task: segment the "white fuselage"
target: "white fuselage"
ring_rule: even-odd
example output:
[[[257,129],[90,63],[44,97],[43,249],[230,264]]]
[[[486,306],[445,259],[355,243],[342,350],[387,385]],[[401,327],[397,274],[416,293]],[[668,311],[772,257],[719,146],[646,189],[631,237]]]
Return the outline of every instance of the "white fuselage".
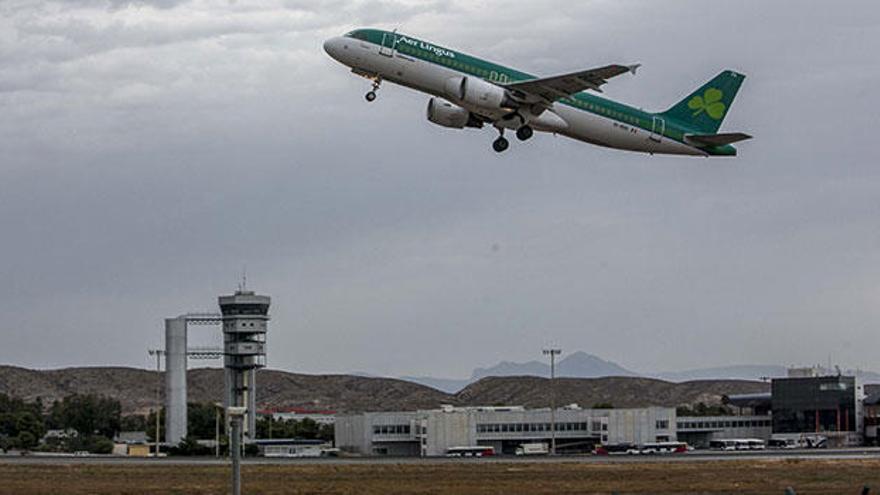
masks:
[[[352,68],[354,72],[388,81],[448,100],[474,113],[487,117],[493,121],[495,126],[513,129],[521,124],[519,120],[501,120],[511,110],[476,107],[451,96],[446,89],[450,79],[468,75],[453,69],[401,54],[397,51],[365,41],[348,37],[336,37],[326,41],[324,47],[328,54],[339,62]],[[536,131],[550,132],[593,144],[618,149],[651,153],[706,156],[704,151],[653,132],[601,115],[554,102],[548,110],[537,116],[523,110],[519,111]]]

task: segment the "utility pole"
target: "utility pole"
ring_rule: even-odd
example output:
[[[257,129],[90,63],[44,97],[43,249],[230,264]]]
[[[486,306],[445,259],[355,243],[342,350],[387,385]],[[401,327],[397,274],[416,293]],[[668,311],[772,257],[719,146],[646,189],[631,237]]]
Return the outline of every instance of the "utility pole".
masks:
[[[215,409],[215,457],[219,457],[219,452],[220,444],[219,446],[220,434],[220,412],[223,406],[219,403],[214,403]]]
[[[161,400],[161,385],[162,381],[161,372],[161,357],[164,353],[164,351],[160,349],[151,349],[147,351],[151,356],[155,355],[156,357],[157,384],[156,389],[156,403],[157,405],[155,415],[156,419],[155,424],[155,457],[159,458],[160,440],[160,430]]]
[[[561,349],[549,348],[551,349],[543,349],[543,355],[550,355],[551,367],[551,445],[551,455],[556,456],[556,425],[555,416],[556,410],[555,371],[555,357],[562,353]]]

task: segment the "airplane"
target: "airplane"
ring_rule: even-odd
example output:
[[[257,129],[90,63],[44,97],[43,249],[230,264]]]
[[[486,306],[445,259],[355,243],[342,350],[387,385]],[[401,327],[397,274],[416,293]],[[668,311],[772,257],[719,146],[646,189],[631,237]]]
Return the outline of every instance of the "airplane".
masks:
[[[476,128],[491,124],[500,133],[491,146],[499,153],[509,148],[509,142],[505,137],[505,130],[512,130],[521,142],[530,139],[536,131],[556,134],[604,147],[654,154],[705,156],[735,156],[738,152],[731,144],[752,138],[744,133],[717,133],[745,77],[736,71],[726,70],[663,113],[651,113],[600,97],[587,91],[602,92],[602,87],[609,79],[628,73],[634,74],[640,65],[611,65],[547,77],[539,77],[456,51],[395,31],[365,28],[326,40],[323,47],[332,58],[372,81],[372,88],[364,95],[368,102],[374,101],[382,82],[388,81],[431,95],[427,107],[427,119],[434,124],[453,129]]]

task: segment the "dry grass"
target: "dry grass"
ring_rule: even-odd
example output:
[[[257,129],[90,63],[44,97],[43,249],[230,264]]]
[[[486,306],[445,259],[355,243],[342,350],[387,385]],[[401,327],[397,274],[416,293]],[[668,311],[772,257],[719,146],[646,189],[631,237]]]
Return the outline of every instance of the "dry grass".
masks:
[[[249,494],[505,494],[561,494],[617,493],[660,494],[700,493],[782,494],[785,486],[794,486],[799,494],[857,494],[864,483],[880,487],[880,460],[784,460],[772,461],[677,462],[673,463],[501,463],[379,464],[260,465],[244,466],[243,492]],[[83,464],[37,465],[0,464],[0,494],[30,495],[35,494],[211,494],[228,493],[228,468],[222,466],[132,465]]]

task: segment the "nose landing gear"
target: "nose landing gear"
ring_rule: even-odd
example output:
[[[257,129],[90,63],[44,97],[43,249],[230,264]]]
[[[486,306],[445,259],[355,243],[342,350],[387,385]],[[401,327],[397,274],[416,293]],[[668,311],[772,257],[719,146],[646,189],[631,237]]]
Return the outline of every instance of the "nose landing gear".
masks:
[[[375,77],[377,78],[373,78],[372,89],[364,95],[367,102],[373,102],[377,97],[377,93],[376,93],[379,89],[382,81],[380,77]]]

